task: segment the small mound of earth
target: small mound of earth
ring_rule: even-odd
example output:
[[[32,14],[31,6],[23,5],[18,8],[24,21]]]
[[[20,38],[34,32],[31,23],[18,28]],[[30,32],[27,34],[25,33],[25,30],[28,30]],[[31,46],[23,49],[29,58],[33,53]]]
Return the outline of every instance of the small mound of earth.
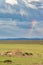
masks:
[[[19,49],[15,51],[15,55],[18,56],[22,56],[22,54],[23,54],[21,50],[19,50]]]
[[[33,56],[33,53],[24,52],[24,53],[19,49],[15,49],[17,50],[8,51],[4,53],[4,55],[9,56],[25,56],[23,57],[28,56]]]
[[[13,51],[8,51],[4,53],[4,55],[9,56],[22,56],[22,54],[23,54],[21,50],[18,49]]]
[[[7,56],[12,56],[12,51],[8,51],[3,54]]]
[[[12,61],[10,60],[5,60],[2,62],[7,63],[12,63]]]

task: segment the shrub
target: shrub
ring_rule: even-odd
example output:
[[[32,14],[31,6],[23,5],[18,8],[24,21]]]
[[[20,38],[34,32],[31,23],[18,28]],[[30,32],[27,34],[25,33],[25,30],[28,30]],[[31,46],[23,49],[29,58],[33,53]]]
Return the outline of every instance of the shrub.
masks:
[[[25,55],[34,55],[31,53],[25,52]]]
[[[25,55],[29,55],[29,53],[27,52],[25,52]]]
[[[4,63],[12,63],[12,61],[10,60],[4,60]]]

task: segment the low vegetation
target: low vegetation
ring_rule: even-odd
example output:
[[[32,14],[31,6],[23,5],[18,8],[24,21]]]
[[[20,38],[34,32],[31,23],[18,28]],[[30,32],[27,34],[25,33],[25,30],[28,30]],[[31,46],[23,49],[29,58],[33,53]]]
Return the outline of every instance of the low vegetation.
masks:
[[[2,62],[7,63],[12,63],[12,61],[10,60],[5,60]]]
[[[32,42],[31,41],[26,41],[26,42],[25,41],[21,41],[21,43],[20,42],[19,40],[18,43],[16,43],[17,41],[4,41],[2,42],[0,41],[0,65],[43,65],[43,44],[42,41],[32,41]],[[10,42],[14,44],[9,44]],[[7,42],[7,44],[5,44]],[[26,42],[28,42],[27,44]],[[25,42],[25,43],[24,43]],[[22,44],[21,44],[22,43]],[[37,43],[37,44],[36,44]]]

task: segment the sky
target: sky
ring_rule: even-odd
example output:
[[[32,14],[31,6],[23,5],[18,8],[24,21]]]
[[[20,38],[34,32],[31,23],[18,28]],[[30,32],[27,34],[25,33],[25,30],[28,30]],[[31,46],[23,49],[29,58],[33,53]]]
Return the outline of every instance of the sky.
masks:
[[[23,1],[17,0],[0,0],[0,38],[43,38],[43,0],[21,0]]]

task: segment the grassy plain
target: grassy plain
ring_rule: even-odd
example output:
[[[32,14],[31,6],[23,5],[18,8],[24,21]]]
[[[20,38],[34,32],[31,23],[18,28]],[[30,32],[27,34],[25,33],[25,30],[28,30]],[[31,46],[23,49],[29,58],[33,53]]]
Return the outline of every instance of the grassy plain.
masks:
[[[43,65],[43,40],[0,40],[0,53],[3,53],[7,51],[19,49],[23,52],[26,52],[34,54],[32,56],[20,57],[11,56],[10,58],[10,56],[6,56],[0,55],[0,65]],[[8,59],[13,61],[13,63],[4,63],[3,61]]]

